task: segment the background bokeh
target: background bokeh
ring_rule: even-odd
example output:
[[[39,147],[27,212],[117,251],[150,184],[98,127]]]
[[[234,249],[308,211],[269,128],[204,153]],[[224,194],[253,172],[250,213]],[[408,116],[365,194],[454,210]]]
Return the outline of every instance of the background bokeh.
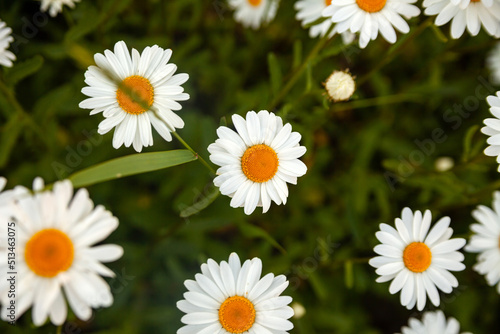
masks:
[[[483,155],[487,137],[479,132],[483,119],[489,116],[485,97],[499,89],[490,83],[484,57],[496,41],[483,32],[473,39],[466,34],[458,40],[449,40],[449,26],[437,28],[423,15],[410,21],[412,29],[407,37],[400,34],[395,48],[380,38],[361,51],[356,44],[344,47],[340,38],[333,39],[308,63],[303,75],[274,110],[303,135],[301,143],[309,149],[303,159],[310,170],[290,190],[287,206],[274,206],[263,216],[258,208],[251,216],[245,216],[242,209],[231,209],[229,197],[218,196],[208,208],[185,219],[179,213],[213,197],[212,179],[206,168],[197,162],[88,187],[92,200],[112,211],[120,219],[120,226],[105,242],[121,244],[126,251],[122,259],[108,265],[118,276],[109,281],[116,300],[110,308],[95,310],[93,319],[83,323],[70,314],[62,333],[176,333],[183,314],[175,306],[185,290],[183,280],[192,278],[207,259],[226,260],[233,250],[243,259],[261,257],[265,273],[286,274],[291,284],[284,294],[290,295],[307,310],[303,317],[293,319],[295,334],[394,333],[420,312],[407,310],[399,304],[399,295],[389,295],[387,283],[377,285],[375,271],[366,262],[374,255],[375,233],[382,222],[391,224],[404,207],[432,210],[433,220],[450,215],[456,236],[468,237],[472,210],[479,204],[491,205],[492,192],[500,186],[495,159]],[[292,1],[282,1],[275,20],[258,31],[248,30],[236,22],[224,0],[140,0],[85,0],[54,18],[39,12],[39,2],[29,0],[1,1],[0,18],[13,29],[16,40],[10,48],[18,58],[13,69],[0,68],[0,174],[8,177],[8,188],[19,184],[30,186],[34,177],[42,176],[48,184],[97,163],[136,152],[131,148],[112,149],[112,133],[100,136],[95,133],[103,115],[90,116],[77,106],[85,97],[81,92],[85,70],[93,61],[93,54],[111,48],[119,39],[139,50],[154,44],[173,50],[172,62],[178,65],[178,72],[191,75],[184,88],[192,96],[178,113],[187,125],[178,133],[200,154],[208,159],[207,146],[216,139],[215,129],[221,122],[231,124],[230,115],[269,108],[273,100],[316,43],[296,19]],[[456,275],[461,285],[450,294],[442,294],[441,310],[460,321],[462,330],[480,334],[500,333],[499,294],[471,269],[477,255],[466,254],[466,270]],[[332,104],[327,98],[322,84],[333,70],[347,69],[358,78],[358,88],[350,102]],[[34,329],[30,311],[20,318],[16,328],[0,322],[0,333],[56,333],[56,328],[50,324]],[[183,148],[176,140],[168,143],[154,132],[155,143],[146,152]],[[449,156],[456,164],[450,171],[436,170],[436,159]]]

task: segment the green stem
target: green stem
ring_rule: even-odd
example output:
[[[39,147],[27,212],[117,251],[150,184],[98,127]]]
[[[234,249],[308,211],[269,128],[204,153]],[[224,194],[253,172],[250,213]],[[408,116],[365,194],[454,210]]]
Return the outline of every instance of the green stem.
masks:
[[[176,131],[173,131],[172,134],[180,141],[183,146],[196,156],[199,161],[206,167],[207,167],[210,172],[215,175],[216,173],[212,166],[211,166],[195,151],[184,141]]]
[[[62,325],[59,325],[56,330],[56,334],[61,334],[62,332]]]
[[[430,19],[424,21],[415,29],[406,35],[397,43],[390,48],[386,55],[372,70],[362,77],[356,82],[358,87],[367,81],[371,76],[379,71],[383,67],[392,61],[398,53],[421,33],[428,27],[432,25],[433,18],[428,18]]]
[[[398,103],[405,101],[410,101],[421,102],[421,96],[416,94],[397,94],[395,95],[381,96],[379,97],[354,101],[340,104],[334,104],[331,109],[331,111],[336,112],[355,109],[371,107],[372,106],[384,105]]]
[[[330,32],[333,27],[333,24],[323,38],[321,38],[310,52],[303,63],[291,74],[291,78],[275,97],[271,102],[268,108],[269,111],[273,111],[286,95],[293,87],[304,71],[307,67],[310,62],[327,44],[329,42],[332,40],[329,36]]]

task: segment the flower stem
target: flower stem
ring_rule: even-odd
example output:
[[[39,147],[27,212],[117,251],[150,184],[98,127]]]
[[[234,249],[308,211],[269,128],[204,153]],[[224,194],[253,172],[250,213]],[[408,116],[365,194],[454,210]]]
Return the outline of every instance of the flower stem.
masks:
[[[174,132],[171,132],[179,141],[183,146],[196,156],[199,161],[213,174],[215,175],[216,173],[212,166],[209,165],[205,159],[204,159],[187,144],[180,136],[176,131],[172,131]]]
[[[271,102],[268,108],[269,111],[273,111],[286,95],[293,87],[311,61],[332,39],[328,36],[333,28],[333,24],[325,35],[318,41],[314,47],[307,56],[304,62],[293,72],[292,72],[290,80],[288,80],[286,84],[279,92]]]

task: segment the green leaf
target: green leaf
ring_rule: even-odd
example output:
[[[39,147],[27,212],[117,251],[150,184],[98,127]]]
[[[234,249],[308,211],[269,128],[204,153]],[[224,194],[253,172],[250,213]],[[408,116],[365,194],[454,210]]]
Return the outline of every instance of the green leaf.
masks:
[[[15,62],[15,65],[10,69],[6,71],[5,76],[5,80],[9,85],[13,86],[23,79],[35,73],[42,67],[44,60],[40,55],[36,55],[36,56],[23,62]]]
[[[10,154],[15,145],[23,127],[24,123],[21,116],[18,115],[11,117],[9,121],[5,125],[2,130],[0,140],[2,144],[0,147],[0,168],[3,168],[8,163]]]
[[[180,218],[186,218],[198,213],[210,205],[217,198],[220,193],[218,188],[212,185],[207,193],[200,193],[199,195],[200,199],[190,206],[184,209],[180,213]]]
[[[345,276],[345,284],[348,289],[352,289],[354,284],[353,281],[354,281],[353,268],[353,264],[351,260],[347,260],[344,264]]]
[[[279,62],[274,54],[275,53],[269,53],[268,56],[268,62],[271,84],[272,91],[275,95],[276,94],[278,93],[281,87],[282,83],[282,75]]]
[[[464,138],[464,149],[462,157],[462,161],[464,162],[468,161],[471,156],[471,151],[472,141],[475,134],[479,128],[479,125],[473,125],[468,129]]]
[[[135,154],[114,159],[85,169],[75,173],[69,177],[75,187],[80,187],[94,184],[127,176],[163,169],[196,160],[198,158],[187,150],[175,150],[168,151],[145,153]]]
[[[265,230],[258,226],[247,223],[243,223],[239,225],[239,227],[241,231],[246,237],[255,238],[261,238],[267,241],[276,248],[282,253],[285,254],[287,253],[285,249],[266,231]]]
[[[293,67],[294,69],[299,67],[301,65],[302,61],[302,43],[300,39],[297,39],[294,44],[293,49]]]
[[[81,6],[84,8],[82,17],[78,21],[78,23],[68,30],[65,36],[65,40],[66,42],[70,41],[74,41],[81,38],[94,30],[98,25],[100,23],[98,11],[94,8],[90,6]]]

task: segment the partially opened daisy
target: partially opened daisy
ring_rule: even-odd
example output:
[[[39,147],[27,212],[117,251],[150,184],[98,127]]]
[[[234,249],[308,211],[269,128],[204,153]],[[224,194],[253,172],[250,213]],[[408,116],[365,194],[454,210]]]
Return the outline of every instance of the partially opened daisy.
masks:
[[[436,15],[435,23],[438,27],[451,21],[450,31],[452,38],[457,39],[465,32],[466,27],[470,35],[475,36],[478,34],[482,25],[488,34],[494,36],[498,36],[500,32],[500,3],[496,0],[424,0],[423,5],[425,9],[424,13],[429,16]]]
[[[433,312],[425,312],[423,316],[421,321],[415,318],[409,318],[409,325],[407,328],[406,326],[401,329],[402,334],[459,334],[460,328],[460,324],[455,318],[451,317],[447,320],[443,312],[441,310]],[[465,334],[471,334],[469,333],[462,333]]]
[[[71,182],[67,180],[55,183],[52,191],[39,191],[44,186],[40,179],[35,188],[38,192],[33,195],[19,197],[11,206],[12,216],[16,225],[17,248],[16,269],[18,278],[16,292],[16,317],[20,317],[31,306],[33,323],[37,326],[43,325],[48,317],[53,324],[59,325],[63,324],[67,316],[66,300],[76,316],[82,320],[88,320],[92,313],[91,308],[108,307],[113,303],[113,297],[109,286],[101,276],[113,277],[114,273],[101,263],[114,261],[122,257],[123,251],[120,246],[110,244],[93,246],[102,241],[118,227],[118,220],[102,206],[95,207],[86,190],[81,188],[74,196]],[[6,280],[2,279],[0,283],[0,301],[2,305],[2,319],[7,320],[9,302]],[[3,261],[0,265],[2,275],[8,271],[7,262]],[[0,249],[0,257],[7,259],[5,244]],[[8,241],[1,238],[0,244]]]
[[[487,97],[487,101],[490,106],[489,112],[495,117],[493,118],[488,118],[483,121],[485,125],[481,130],[481,132],[489,136],[486,142],[490,145],[484,150],[484,154],[488,156],[497,156],[496,161],[500,164],[500,91],[496,95],[491,95]],[[500,166],[499,164],[498,170],[500,173]]]
[[[449,239],[454,231],[449,227],[450,217],[443,217],[430,230],[431,220],[431,212],[427,209],[423,215],[418,209],[414,214],[409,208],[404,208],[402,212],[402,219],[396,218],[395,223],[396,229],[386,224],[380,224],[381,231],[376,233],[376,237],[382,244],[375,246],[374,251],[381,256],[373,257],[369,262],[373,267],[377,268],[376,273],[380,276],[376,282],[383,282],[392,281],[389,287],[389,293],[394,294],[401,290],[400,300],[402,305],[410,309],[417,305],[418,310],[422,310],[426,303],[427,296],[436,307],[440,304],[438,289],[446,293],[450,293],[454,287],[458,287],[458,280],[448,271],[460,271],[466,268],[462,262],[464,258],[463,254],[457,251],[465,245],[465,239],[459,238]]]
[[[189,76],[183,73],[174,75],[178,66],[174,64],[167,64],[173,52],[169,49],[165,50],[157,45],[145,48],[141,55],[136,49],[132,49],[131,55],[124,41],[118,41],[114,47],[114,52],[105,49],[104,54],[97,53],[94,57],[97,66],[90,66],[85,74],[85,82],[90,86],[82,88],[82,93],[90,97],[79,104],[81,108],[92,109],[90,116],[102,112],[105,120],[100,123],[98,129],[99,134],[104,134],[115,128],[113,139],[113,147],[118,148],[123,144],[128,148],[131,144],[136,151],[140,152],[143,146],[147,147],[153,144],[151,124],[166,141],[172,141],[171,132],[178,128],[183,128],[184,122],[174,111],[182,108],[178,101],[183,101],[189,99],[189,95],[185,93],[181,85],[187,81]],[[117,80],[112,80],[110,76]]]
[[[322,15],[329,18],[333,23],[337,23],[335,29],[338,33],[342,33],[348,30],[354,33],[360,33],[359,44],[361,48],[365,48],[370,40],[375,40],[380,32],[384,39],[391,43],[395,43],[397,39],[395,28],[402,33],[408,33],[410,29],[408,24],[402,17],[408,19],[420,15],[420,9],[413,5],[417,0],[332,0],[331,4],[322,11]]]
[[[490,81],[497,85],[500,85],[500,42],[497,42],[493,48],[488,54],[486,60],[486,64],[490,72]]]
[[[485,276],[488,283],[491,286],[497,285],[497,291],[500,295],[500,192],[494,192],[493,210],[486,206],[480,205],[471,213],[478,223],[470,226],[471,230],[475,233],[471,237],[468,244],[465,249],[469,252],[480,253],[477,258],[477,262],[472,269]]]
[[[186,313],[181,320],[185,325],[177,331],[177,334],[206,333],[230,334],[249,333],[257,334],[286,333],[293,328],[293,324],[287,320],[294,315],[293,308],[286,306],[292,302],[292,297],[279,295],[285,290],[289,283],[284,275],[275,276],[270,273],[261,278],[262,263],[259,258],[247,260],[241,265],[240,259],[236,253],[231,253],[228,262],[222,261],[220,265],[211,259],[201,266],[202,274],[195,274],[195,280],[187,280],[183,283],[189,291],[183,294],[185,299],[177,302],[177,306],[182,312]]]
[[[210,153],[210,160],[215,164],[221,166],[217,171],[217,176],[214,180],[214,184],[219,187],[222,194],[233,198],[230,203],[232,208],[244,207],[244,212],[248,215],[252,213],[257,206],[262,206],[264,213],[268,211],[273,200],[278,205],[286,203],[288,195],[287,183],[296,184],[297,178],[304,175],[307,170],[305,164],[298,159],[306,152],[306,148],[298,144],[302,136],[298,132],[293,132],[290,123],[283,125],[282,118],[262,109],[258,114],[253,111],[248,112],[245,119],[238,115],[233,115],[232,120],[237,132],[223,126],[217,129],[218,139],[207,148]]]
[[[49,14],[53,17],[54,17],[63,10],[63,6],[66,5],[71,8],[75,8],[75,3],[80,2],[80,0],[40,0],[42,1],[41,6],[41,11],[44,12],[49,11]]]
[[[302,21],[302,25],[305,26],[310,24],[322,18],[322,11],[331,4],[332,0],[300,0],[294,3],[295,9],[297,10],[296,19]],[[309,32],[310,37],[314,38],[319,36],[324,37],[332,25],[331,20],[325,19],[324,21],[310,27]],[[355,39],[355,35],[349,31],[346,31],[342,33],[343,44],[349,44]],[[337,32],[333,28],[328,36],[331,37]]]
[[[273,20],[276,14],[278,8],[279,0],[229,0],[229,4],[232,9],[235,10],[234,17],[236,21],[241,23],[245,27],[250,27],[257,30],[262,24],[266,24]]]
[[[14,54],[8,50],[10,43],[15,39],[11,36],[12,32],[12,28],[6,26],[6,23],[0,20],[0,65],[8,67],[12,67],[13,63],[11,62],[17,59]]]

